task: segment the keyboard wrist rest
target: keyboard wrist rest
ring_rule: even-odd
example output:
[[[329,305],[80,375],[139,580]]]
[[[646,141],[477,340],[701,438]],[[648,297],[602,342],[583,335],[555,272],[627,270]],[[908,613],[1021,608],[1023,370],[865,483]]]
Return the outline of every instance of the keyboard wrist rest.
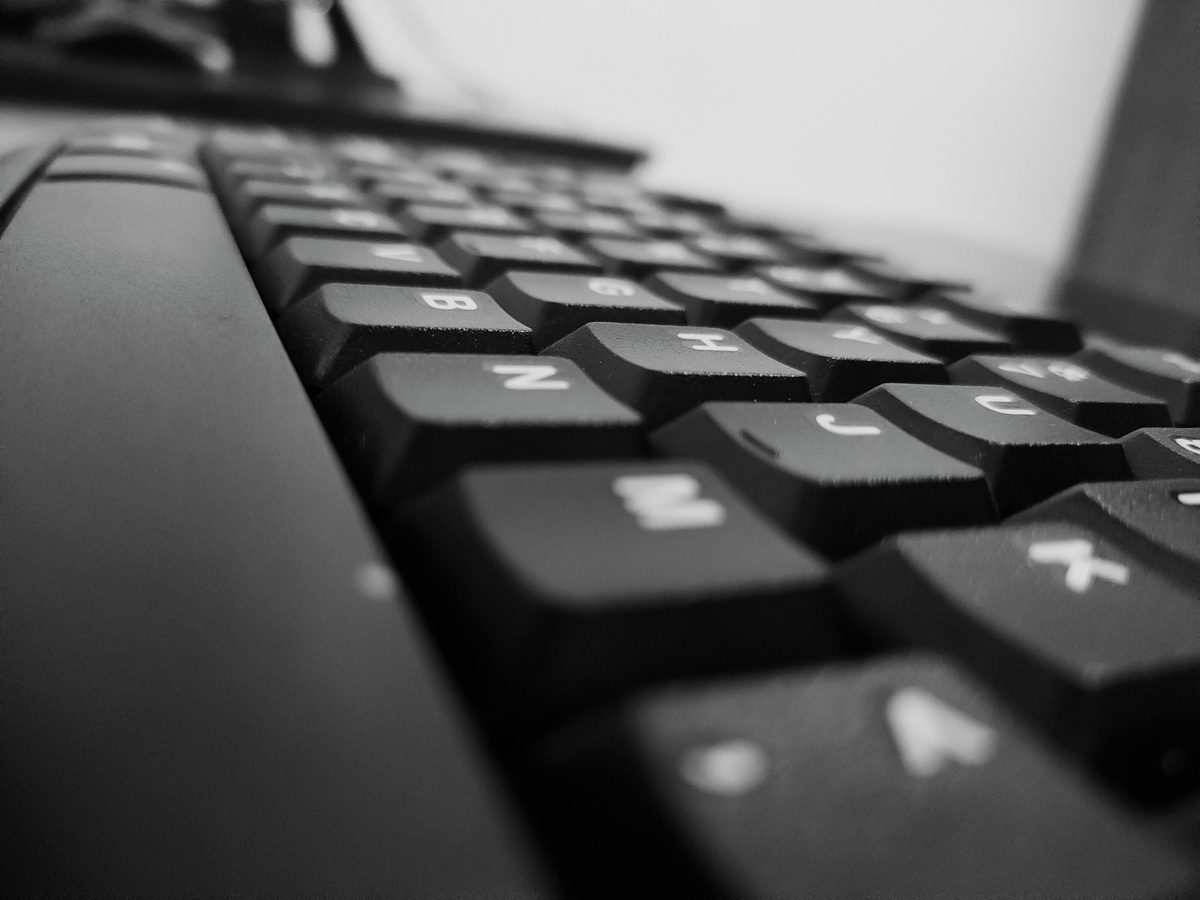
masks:
[[[1,892],[11,896],[364,896],[404,891],[405,896],[526,897],[538,892],[526,850],[403,597],[390,596],[382,558],[212,199],[206,192],[150,184],[69,180],[35,184],[0,239],[0,736]]]

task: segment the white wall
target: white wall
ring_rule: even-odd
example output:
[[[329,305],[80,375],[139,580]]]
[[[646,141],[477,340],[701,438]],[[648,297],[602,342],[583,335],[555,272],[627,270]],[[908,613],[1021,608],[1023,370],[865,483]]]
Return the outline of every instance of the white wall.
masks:
[[[423,28],[444,46],[417,60],[411,46],[398,52],[398,66],[450,69],[530,108],[561,112],[573,123],[645,141],[655,151],[650,180],[743,201],[750,206],[806,216],[829,214],[962,236],[1040,260],[1058,259],[1069,238],[1140,6],[1135,0],[565,0],[391,0],[391,11],[419,45]]]

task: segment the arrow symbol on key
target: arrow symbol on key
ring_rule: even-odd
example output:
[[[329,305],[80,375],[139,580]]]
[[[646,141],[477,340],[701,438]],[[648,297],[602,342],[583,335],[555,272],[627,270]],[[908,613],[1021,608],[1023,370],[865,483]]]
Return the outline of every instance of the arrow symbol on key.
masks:
[[[898,691],[888,699],[885,714],[905,768],[914,776],[928,778],[939,773],[949,760],[965,766],[979,766],[987,762],[995,752],[996,736],[991,729],[951,707],[927,692],[918,688],[907,688]]]
[[[1128,567],[1116,562],[1095,557],[1093,543],[1083,539],[1037,542],[1030,545],[1028,555],[1031,561],[1043,564],[1057,563],[1067,566],[1065,585],[1076,593],[1086,593],[1091,587],[1094,579],[1098,577],[1116,584],[1125,585],[1129,577]]]

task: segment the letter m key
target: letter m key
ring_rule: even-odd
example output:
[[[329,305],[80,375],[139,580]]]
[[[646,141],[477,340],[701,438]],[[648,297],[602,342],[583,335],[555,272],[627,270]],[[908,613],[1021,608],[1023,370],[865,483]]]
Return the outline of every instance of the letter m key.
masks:
[[[625,476],[613,481],[613,491],[623,500],[626,510],[633,514],[643,529],[656,531],[716,527],[724,521],[726,513],[725,508],[715,500],[701,497],[701,485],[693,476],[682,474]]]

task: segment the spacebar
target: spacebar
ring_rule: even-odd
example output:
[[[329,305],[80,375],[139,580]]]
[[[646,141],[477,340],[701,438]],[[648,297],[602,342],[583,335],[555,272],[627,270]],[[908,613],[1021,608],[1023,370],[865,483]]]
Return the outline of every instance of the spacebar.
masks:
[[[150,184],[65,182],[35,186],[0,239],[0,598],[0,686],[4,881],[11,896],[406,896],[523,897],[538,892],[523,842],[399,589],[395,586],[211,198],[200,192]]]

